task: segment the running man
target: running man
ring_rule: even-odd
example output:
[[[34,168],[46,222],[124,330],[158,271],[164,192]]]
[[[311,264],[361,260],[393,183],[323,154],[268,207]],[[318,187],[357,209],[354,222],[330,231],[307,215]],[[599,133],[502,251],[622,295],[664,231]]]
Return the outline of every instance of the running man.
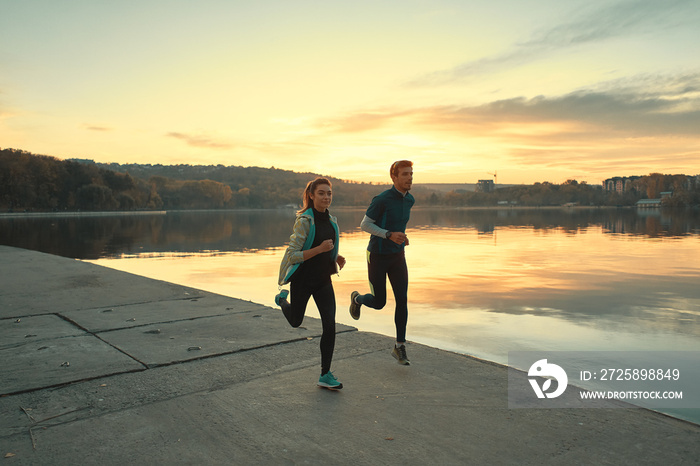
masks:
[[[412,185],[413,173],[413,162],[404,160],[395,162],[390,169],[390,175],[393,182],[393,187],[374,197],[361,223],[361,229],[371,234],[367,251],[369,280],[371,293],[362,295],[354,290],[351,295],[350,314],[354,320],[360,319],[360,311],[362,304],[374,309],[381,309],[385,306],[387,297],[386,278],[388,277],[392,287],[396,303],[395,313],[396,341],[392,354],[399,364],[410,365],[405,346],[405,338],[408,315],[407,297],[408,285],[408,271],[404,251],[409,242],[405,234],[406,226],[410,216],[410,211],[416,199],[409,193]]]

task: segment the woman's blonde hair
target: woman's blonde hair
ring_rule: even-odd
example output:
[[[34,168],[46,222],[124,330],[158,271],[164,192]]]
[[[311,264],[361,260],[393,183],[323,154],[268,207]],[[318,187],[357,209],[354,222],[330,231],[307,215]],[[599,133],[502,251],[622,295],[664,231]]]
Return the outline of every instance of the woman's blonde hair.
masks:
[[[332,183],[327,179],[322,177],[318,177],[313,180],[308,182],[307,185],[302,194],[302,202],[301,209],[297,211],[298,215],[304,212],[310,207],[314,207],[313,202],[310,196],[314,193],[318,186],[323,185],[327,185],[332,188]]]

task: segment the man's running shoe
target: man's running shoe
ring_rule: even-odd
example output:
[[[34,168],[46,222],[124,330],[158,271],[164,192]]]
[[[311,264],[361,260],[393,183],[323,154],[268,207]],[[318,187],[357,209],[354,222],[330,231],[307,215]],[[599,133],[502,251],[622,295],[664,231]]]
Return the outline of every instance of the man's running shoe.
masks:
[[[360,316],[360,312],[361,304],[360,304],[356,302],[356,298],[359,296],[359,292],[355,291],[354,290],[351,294],[351,303],[349,309],[351,317],[356,320],[359,320]]]
[[[281,302],[282,300],[286,300],[289,294],[289,290],[281,290],[280,293],[275,296],[274,300],[276,304],[276,305],[281,306]]]
[[[397,360],[399,364],[404,365],[410,365],[410,362],[407,356],[406,351],[405,344],[398,347],[394,346],[392,353],[393,357]]]
[[[343,388],[343,385],[337,380],[333,374],[330,371],[325,374],[321,375],[319,379],[318,386],[332,390],[338,390]]]

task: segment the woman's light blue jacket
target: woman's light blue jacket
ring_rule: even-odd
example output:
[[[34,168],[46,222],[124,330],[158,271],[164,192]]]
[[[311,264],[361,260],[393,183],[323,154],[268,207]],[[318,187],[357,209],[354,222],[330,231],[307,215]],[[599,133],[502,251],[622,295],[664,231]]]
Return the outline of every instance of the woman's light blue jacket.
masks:
[[[287,250],[286,250],[280,265],[278,283],[280,286],[289,283],[291,276],[298,268],[303,261],[303,251],[310,249],[315,236],[315,226],[313,208],[310,208],[297,216]],[[339,231],[336,217],[329,215],[330,221],[335,231],[334,248],[331,253],[334,264],[338,256],[339,236]]]

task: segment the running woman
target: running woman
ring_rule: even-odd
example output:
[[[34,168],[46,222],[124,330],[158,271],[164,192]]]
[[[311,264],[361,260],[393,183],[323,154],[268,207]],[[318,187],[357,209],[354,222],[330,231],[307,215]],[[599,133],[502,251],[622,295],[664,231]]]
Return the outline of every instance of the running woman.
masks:
[[[318,383],[320,387],[337,390],[343,387],[330,370],[334,349],[336,332],[335,327],[336,303],[331,276],[345,265],[345,258],[338,254],[339,232],[336,218],[330,215],[328,208],[332,201],[331,181],[320,177],[308,183],[302,195],[302,208],[298,211],[289,244],[281,262],[278,283],[281,286],[291,282],[290,291],[282,290],[275,297],[275,303],[280,306],[290,325],[295,328],[300,326],[304,318],[308,301],[313,296],[321,317],[322,325],[322,335],[320,343],[321,355],[321,373]],[[290,301],[286,300],[291,291]]]
[[[362,304],[374,309],[381,309],[385,306],[387,297],[386,282],[387,277],[391,283],[396,303],[395,313],[396,339],[392,354],[399,364],[406,365],[411,364],[406,353],[405,340],[408,315],[407,297],[408,287],[408,272],[404,250],[409,243],[405,230],[410,217],[410,211],[416,200],[410,193],[413,177],[413,162],[404,160],[395,162],[390,169],[390,175],[393,182],[393,187],[374,197],[361,223],[361,229],[371,235],[367,251],[370,294],[361,295],[356,290],[351,293],[350,313],[353,319],[359,319]]]

